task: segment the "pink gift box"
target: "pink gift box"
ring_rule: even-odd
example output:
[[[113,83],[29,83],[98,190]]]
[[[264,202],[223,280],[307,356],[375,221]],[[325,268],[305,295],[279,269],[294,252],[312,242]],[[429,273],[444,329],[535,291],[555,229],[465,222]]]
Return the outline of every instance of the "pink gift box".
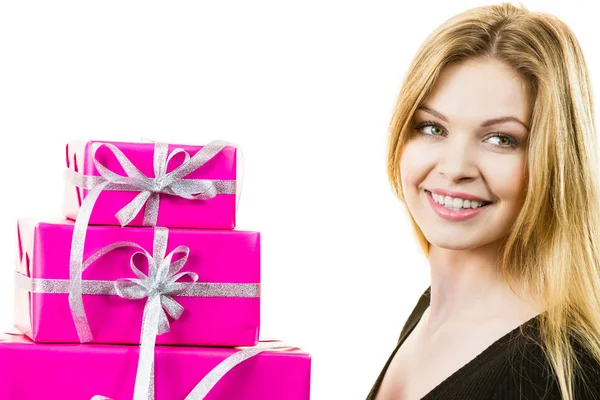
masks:
[[[219,193],[213,199],[200,200],[192,200],[168,194],[160,193],[157,226],[190,228],[234,229],[236,222],[236,193]],[[101,192],[91,212],[89,224],[112,225],[120,225],[115,214],[137,196],[141,192],[129,191],[111,191],[106,190]],[[236,147],[227,145],[209,161],[185,177],[189,179],[236,180]],[[133,164],[147,177],[154,178],[154,143],[99,142],[113,144],[122,151]],[[85,175],[100,176],[91,156],[91,145],[94,141],[88,142],[70,142],[67,146],[67,167]],[[90,190],[79,188],[68,181],[65,185],[63,212],[67,218],[75,220],[82,202]],[[123,176],[127,176],[117,159],[106,146],[101,146],[96,153],[96,159],[111,171]],[[192,156],[204,146],[169,145],[169,154],[176,148],[182,148]],[[179,153],[168,165],[167,173],[183,163],[184,156]],[[127,226],[142,226],[144,210],[142,209]]]
[[[44,344],[34,343],[21,335],[0,335],[0,399],[36,399],[87,400],[98,394],[116,400],[127,400],[132,399],[139,351],[139,346],[95,344]],[[309,400],[311,359],[308,353],[298,350],[273,350],[265,351],[233,367],[209,392],[205,400]],[[208,372],[229,356],[240,350],[232,348],[157,346],[155,352],[155,400],[183,400]]]
[[[259,328],[260,300],[258,292],[254,297],[196,297],[172,296],[185,309],[178,320],[170,320],[170,331],[157,337],[157,344],[203,345],[208,346],[253,346],[258,342]],[[189,258],[181,270],[196,272],[199,277],[197,282],[241,284],[258,290],[260,281],[260,236],[259,232],[230,230],[198,230],[168,228],[167,253],[181,245],[189,246]],[[57,279],[69,284],[69,259],[74,222],[65,220],[49,223],[20,218],[18,223],[19,255],[16,278],[31,278],[44,280]],[[79,341],[68,300],[68,293],[39,293],[18,284],[15,293],[15,327],[35,341],[49,343],[78,343]],[[83,300],[94,343],[139,344],[145,299],[130,300],[114,295],[83,294]],[[88,226],[84,251],[84,260],[103,247],[119,241],[135,242],[149,252],[153,251],[154,228],[144,227]],[[83,272],[82,281],[94,280],[114,281],[120,278],[136,278],[129,264],[132,254],[140,249],[126,247],[115,250],[101,257]]]

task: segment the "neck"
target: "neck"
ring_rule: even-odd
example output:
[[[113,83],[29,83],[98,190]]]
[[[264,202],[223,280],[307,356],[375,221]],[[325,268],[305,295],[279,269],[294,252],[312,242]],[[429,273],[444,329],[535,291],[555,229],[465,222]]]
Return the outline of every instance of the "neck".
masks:
[[[507,321],[525,321],[538,314],[539,310],[530,304],[530,299],[522,293],[516,294],[502,278],[500,274],[498,261],[499,247],[498,243],[491,243],[474,249],[456,250],[439,248],[432,245],[429,260],[431,268],[431,286],[430,305],[426,315],[426,328],[431,334],[445,326],[471,326],[501,319]]]

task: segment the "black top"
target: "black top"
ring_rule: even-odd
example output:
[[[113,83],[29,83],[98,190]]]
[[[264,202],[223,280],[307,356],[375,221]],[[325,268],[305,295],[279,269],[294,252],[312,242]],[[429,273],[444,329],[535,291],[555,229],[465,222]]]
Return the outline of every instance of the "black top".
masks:
[[[561,400],[559,385],[542,349],[535,339],[539,337],[539,314],[505,335],[493,343],[473,359],[432,389],[422,400],[539,400]],[[589,355],[583,352],[581,347],[574,343],[575,350],[584,368],[585,378],[580,374],[575,376],[574,400],[600,400],[600,364]],[[430,302],[430,287],[428,287],[419,300],[403,328],[398,343],[376,381],[366,400],[374,400],[386,372],[394,356],[406,338],[417,324]],[[583,378],[588,382],[586,386],[582,385]],[[524,334],[520,334],[521,326]]]

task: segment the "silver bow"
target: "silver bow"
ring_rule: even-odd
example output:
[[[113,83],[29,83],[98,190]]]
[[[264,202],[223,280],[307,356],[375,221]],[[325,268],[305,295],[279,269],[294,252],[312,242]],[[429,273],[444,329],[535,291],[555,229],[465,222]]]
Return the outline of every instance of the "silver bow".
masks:
[[[66,179],[78,186],[90,190],[81,205],[74,225],[70,256],[70,285],[69,302],[80,342],[85,343],[93,339],[83,305],[82,290],[83,254],[87,228],[94,205],[102,190],[117,190],[140,191],[136,198],[116,214],[121,225],[125,225],[133,219],[145,204],[144,225],[156,226],[158,216],[159,193],[167,193],[194,200],[213,198],[217,192],[222,193],[235,192],[235,181],[196,180],[183,178],[209,161],[229,143],[222,141],[214,141],[202,147],[192,158],[183,149],[177,148],[167,157],[168,145],[164,143],[155,143],[154,160],[155,178],[148,178],[132,164],[130,160],[113,144],[96,142],[92,143],[92,159],[101,176],[85,176],[67,168]],[[121,176],[108,169],[95,159],[96,151],[102,146],[107,146],[113,153],[128,176]],[[168,163],[176,154],[185,153],[185,161],[171,172],[166,173]]]
[[[176,148],[167,157],[168,149],[168,143],[155,142],[153,163],[154,167],[154,178],[147,177],[125,156],[119,148],[109,143],[94,142],[91,146],[91,158],[100,176],[87,176],[67,168],[65,172],[65,179],[79,187],[90,190],[86,198],[97,197],[102,190],[117,191],[137,191],[141,192],[115,215],[122,227],[129,224],[145,205],[143,226],[153,226],[157,224],[159,205],[159,194],[164,193],[192,200],[206,200],[215,197],[217,193],[226,194],[235,194],[235,180],[183,179],[188,175],[208,162],[226,146],[232,144],[218,140],[205,145],[192,158],[184,149]],[[96,151],[103,146],[109,148],[127,175],[122,176],[108,169],[96,159]],[[170,172],[166,172],[168,163],[178,154],[184,154],[185,159],[181,165]]]
[[[131,256],[130,265],[137,278],[121,278],[114,282],[116,292],[120,297],[133,300],[147,298],[142,321],[140,354],[138,363],[134,393],[134,400],[141,400],[154,399],[154,352],[157,335],[168,332],[170,328],[167,314],[177,320],[183,312],[183,307],[171,296],[176,295],[186,289],[186,284],[190,285],[197,281],[198,275],[193,272],[179,272],[187,260],[190,249],[186,246],[179,246],[167,255],[166,250],[168,238],[168,228],[154,227],[153,251],[152,255],[136,243],[130,242],[118,242],[107,246],[94,253],[84,264],[85,269],[96,260],[109,252],[122,247],[135,247],[141,249]],[[135,264],[136,255],[144,255],[148,262],[148,275],[144,274]],[[190,277],[192,282],[176,282],[186,276]],[[179,259],[173,262],[173,257],[178,254],[184,255]]]

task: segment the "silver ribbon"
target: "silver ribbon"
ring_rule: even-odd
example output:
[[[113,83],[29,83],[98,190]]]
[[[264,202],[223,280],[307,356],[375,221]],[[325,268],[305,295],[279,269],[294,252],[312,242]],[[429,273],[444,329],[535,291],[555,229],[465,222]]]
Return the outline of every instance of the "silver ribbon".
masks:
[[[182,297],[234,297],[243,298],[260,297],[260,283],[216,283],[194,282],[173,282],[171,286],[179,291],[177,296]],[[15,278],[16,286],[25,290],[31,293],[50,294],[69,294],[70,284],[68,279],[30,278],[15,271]],[[84,280],[82,283],[82,293],[85,295],[117,295],[114,281],[108,280]]]
[[[224,141],[213,141],[203,147],[192,157],[181,148],[177,148],[167,157],[168,147],[166,143],[155,143],[154,156],[154,166],[155,178],[146,177],[114,144],[96,142],[92,143],[92,160],[101,176],[85,176],[67,168],[65,178],[75,185],[90,190],[81,205],[74,225],[70,256],[70,284],[69,303],[80,342],[84,343],[93,340],[83,305],[82,291],[83,254],[87,228],[94,205],[102,190],[118,190],[141,191],[135,198],[115,215],[122,226],[128,224],[145,205],[143,224],[147,226],[155,226],[158,219],[159,193],[165,193],[193,200],[211,199],[218,193],[235,193],[235,181],[220,181],[184,179],[188,174],[204,165],[226,146],[231,144]],[[95,158],[96,152],[101,146],[107,146],[114,154],[127,176],[118,175],[104,166]],[[185,161],[171,172],[166,173],[168,163],[176,155],[181,153],[185,154]]]

